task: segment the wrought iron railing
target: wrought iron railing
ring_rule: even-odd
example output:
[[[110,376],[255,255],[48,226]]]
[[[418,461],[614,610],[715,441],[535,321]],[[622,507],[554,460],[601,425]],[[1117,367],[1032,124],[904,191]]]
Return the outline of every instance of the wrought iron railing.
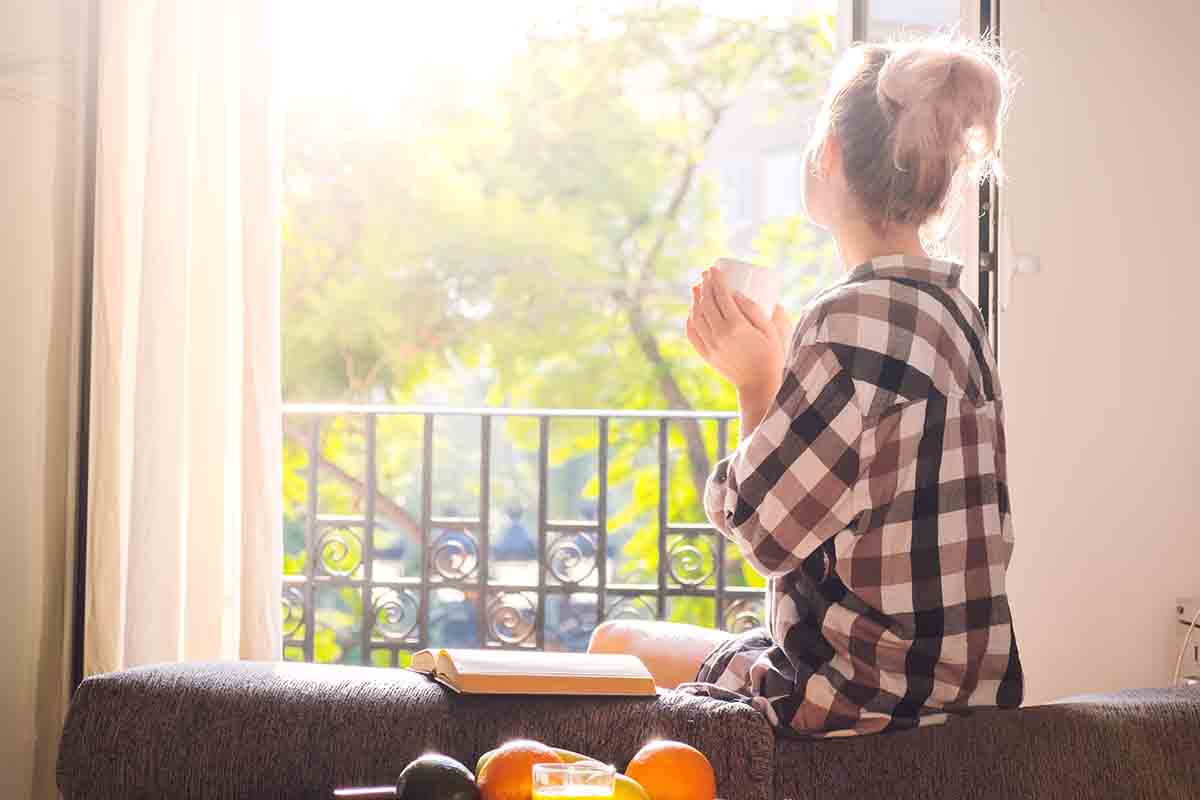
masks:
[[[285,409],[285,526],[289,532],[282,594],[286,658],[402,666],[411,652],[429,645],[581,649],[594,625],[611,618],[678,619],[735,631],[762,623],[762,588],[741,565],[740,556],[698,513],[695,491],[687,486],[688,509],[672,508],[672,469],[694,479],[695,445],[702,425],[709,458],[725,456],[733,415],[713,412],[462,409],[419,407],[293,405]],[[522,510],[511,511],[507,526],[497,525],[492,451],[500,428],[519,419],[529,430],[525,443],[513,446],[506,432],[505,446],[523,454],[536,487],[536,509],[523,512],[533,525],[522,528]],[[552,516],[551,501],[552,438],[557,426],[589,431],[562,461],[589,466],[592,505],[571,517]],[[393,427],[384,457],[407,454],[414,477],[403,488],[381,487],[381,423]],[[437,480],[462,481],[469,470],[473,510],[436,513]],[[440,444],[434,428],[448,420],[477,427],[477,460],[460,441]],[[618,526],[610,513],[614,482],[625,486]],[[456,463],[459,475],[441,476],[436,463],[439,451]],[[638,558],[625,552],[652,534],[658,544]],[[632,427],[643,440],[639,457],[635,435],[617,441],[614,426]],[[611,480],[610,456],[619,445],[622,475]],[[631,463],[650,479],[637,488],[629,477]],[[345,499],[340,505],[326,497],[337,487]],[[640,534],[629,533],[640,519]]]

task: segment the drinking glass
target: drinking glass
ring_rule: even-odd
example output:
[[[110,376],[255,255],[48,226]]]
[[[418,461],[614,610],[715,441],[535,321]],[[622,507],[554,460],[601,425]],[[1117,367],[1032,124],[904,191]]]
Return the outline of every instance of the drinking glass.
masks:
[[[612,766],[593,761],[581,761],[568,764],[534,764],[533,769],[533,800],[550,800],[558,798],[613,798],[616,769]]]

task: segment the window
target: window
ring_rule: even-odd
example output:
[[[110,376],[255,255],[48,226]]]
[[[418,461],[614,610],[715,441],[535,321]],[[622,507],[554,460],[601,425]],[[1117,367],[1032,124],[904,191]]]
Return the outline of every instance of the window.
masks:
[[[797,148],[774,152],[768,155],[765,164],[765,215],[768,220],[777,220],[802,214],[801,194],[804,177],[803,154],[798,145]]]
[[[964,4],[957,0],[844,0],[839,8],[844,20],[856,15],[855,25],[844,24],[843,29],[853,27],[862,39],[878,41],[942,31],[960,30],[965,34],[999,37],[999,4],[994,0],[985,0]],[[964,290],[977,297],[979,306],[992,338],[993,347],[998,350],[998,325],[999,321],[997,251],[1000,192],[994,181],[988,181],[975,196],[969,196],[953,220],[944,242],[942,255],[962,262],[965,266],[962,285]]]
[[[789,0],[568,4],[547,0],[502,6],[457,0],[413,10],[391,2],[288,3],[283,317],[285,550],[283,612],[287,659],[403,666],[415,649],[430,645],[582,649],[597,622],[613,618],[663,618],[737,630],[762,623],[762,581],[704,520],[699,498],[709,466],[736,442],[735,394],[694,358],[681,334],[689,282],[716,252],[753,258],[789,271],[788,304],[794,312],[838,271],[828,239],[801,215],[802,151],[813,111],[794,99],[767,113],[764,98],[796,98],[823,87],[836,54],[837,2]],[[874,3],[881,26],[891,4]]]
[[[872,41],[884,41],[895,38],[902,38],[906,35],[918,35],[951,29],[959,24],[961,16],[959,0],[863,0],[865,29],[865,39]]]
[[[721,200],[724,217],[727,226],[736,231],[750,224],[755,218],[755,173],[753,160],[744,156],[732,158],[720,167],[721,179]]]

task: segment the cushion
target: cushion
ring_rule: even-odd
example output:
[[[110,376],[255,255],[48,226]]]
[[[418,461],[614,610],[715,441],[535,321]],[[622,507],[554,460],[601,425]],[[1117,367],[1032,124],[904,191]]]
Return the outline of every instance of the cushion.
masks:
[[[997,798],[1200,798],[1200,689],[1133,690],[1074,698],[1060,703],[1011,711],[981,710],[938,726],[875,736],[819,741],[780,740],[775,751],[775,797],[793,800],[825,800],[831,797],[853,797],[859,800],[913,800],[940,797],[973,800]]]
[[[334,786],[391,784],[406,763],[427,750],[439,750],[472,766],[479,755],[510,737],[531,737],[623,766],[646,740],[657,736],[685,741],[708,755],[717,771],[719,796],[732,800],[766,800],[770,797],[773,735],[762,717],[746,706],[670,692],[651,698],[493,697],[458,695],[418,675],[402,670],[298,664],[231,662],[153,666],[91,677],[76,692],[64,730],[59,759],[59,786],[66,800],[137,798],[330,798]]]

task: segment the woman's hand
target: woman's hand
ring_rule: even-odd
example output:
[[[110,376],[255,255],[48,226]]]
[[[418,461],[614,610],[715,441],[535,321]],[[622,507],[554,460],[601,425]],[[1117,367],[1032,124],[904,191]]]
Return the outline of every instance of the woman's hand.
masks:
[[[688,338],[700,356],[736,386],[740,396],[751,395],[757,399],[773,397],[780,385],[787,343],[792,327],[783,309],[777,305],[770,320],[756,303],[743,295],[731,293],[719,270],[710,267],[703,274],[701,283],[692,286],[692,299],[686,329]]]

